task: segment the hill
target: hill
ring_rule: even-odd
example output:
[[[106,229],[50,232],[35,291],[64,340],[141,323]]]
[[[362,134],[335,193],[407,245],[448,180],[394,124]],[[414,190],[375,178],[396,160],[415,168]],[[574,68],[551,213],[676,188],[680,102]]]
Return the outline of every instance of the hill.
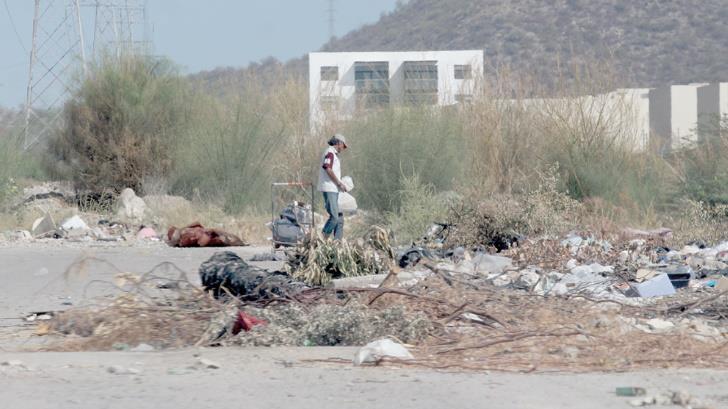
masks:
[[[412,0],[379,19],[377,23],[365,26],[327,44],[322,49],[329,51],[341,51],[435,49],[484,49],[487,63],[490,67],[509,66],[514,70],[535,73],[542,79],[552,78],[559,62],[589,59],[608,59],[615,65],[627,85],[654,86],[662,84],[728,80],[728,9],[724,0],[650,0],[631,2],[620,0],[513,0],[504,2],[499,0]]]

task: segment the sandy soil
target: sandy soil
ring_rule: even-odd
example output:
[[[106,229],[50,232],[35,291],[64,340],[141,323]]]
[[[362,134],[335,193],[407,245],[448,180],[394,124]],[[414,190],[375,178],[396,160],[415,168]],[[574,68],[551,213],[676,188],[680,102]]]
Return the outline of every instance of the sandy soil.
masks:
[[[269,408],[348,408],[352,407],[444,408],[628,408],[630,398],[616,398],[613,389],[618,386],[639,386],[647,388],[649,393],[683,390],[717,408],[728,408],[728,371],[684,370],[665,370],[612,374],[527,374],[446,372],[411,368],[360,368],[347,364],[335,364],[307,361],[334,357],[351,359],[356,348],[237,348],[142,352],[88,352],[72,353],[18,352],[43,346],[44,337],[32,337],[32,327],[19,318],[30,312],[62,309],[114,294],[106,283],[119,271],[146,272],[163,262],[171,262],[196,282],[196,268],[217,249],[171,249],[160,243],[138,247],[37,244],[0,248],[0,408],[196,408],[238,406]],[[244,259],[270,249],[258,247],[234,248]],[[200,356],[220,364],[218,369],[206,368],[197,361]],[[82,268],[68,268],[83,257],[94,257]],[[175,269],[167,267],[157,270],[159,274],[178,275]],[[257,263],[271,268],[274,263]]]

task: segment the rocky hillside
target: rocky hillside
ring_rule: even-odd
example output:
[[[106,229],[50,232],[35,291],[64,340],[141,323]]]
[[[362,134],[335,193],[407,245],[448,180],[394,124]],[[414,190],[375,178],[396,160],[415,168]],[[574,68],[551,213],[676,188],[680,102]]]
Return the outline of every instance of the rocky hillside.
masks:
[[[639,1],[603,0],[412,0],[402,4],[393,12],[384,16],[375,24],[365,26],[327,44],[322,49],[330,51],[398,50],[423,49],[484,49],[488,66],[493,68],[506,65],[517,71],[535,73],[543,80],[553,79],[558,63],[598,59],[611,61],[619,72],[623,85],[653,86],[662,84],[728,80],[728,6],[724,0],[645,0]]]

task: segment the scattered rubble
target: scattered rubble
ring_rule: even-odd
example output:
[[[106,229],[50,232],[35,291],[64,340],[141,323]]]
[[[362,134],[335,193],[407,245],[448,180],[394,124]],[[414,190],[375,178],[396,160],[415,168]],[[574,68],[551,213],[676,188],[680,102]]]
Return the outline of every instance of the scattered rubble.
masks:
[[[287,272],[265,270],[251,266],[231,251],[217,253],[199,267],[201,282],[214,298],[182,279],[177,287],[155,285],[156,296],[131,289],[110,304],[93,310],[74,308],[51,318],[53,333],[74,334],[79,345],[107,348],[119,341],[131,345],[148,343],[156,348],[184,345],[363,345],[387,338],[413,344],[401,360],[380,359],[387,354],[377,350],[358,357],[358,361],[441,367],[514,370],[563,369],[617,370],[680,364],[711,366],[728,364],[725,351],[728,337],[728,290],[721,290],[728,279],[728,243],[672,249],[655,239],[608,240],[587,234],[572,233],[565,238],[528,238],[494,256],[478,248],[445,248],[424,244],[398,249],[391,248],[386,231],[374,229],[365,238],[351,242],[315,241],[287,252]]]
[[[158,241],[159,237],[154,229],[150,227],[144,226],[143,225],[137,233],[136,236],[137,241],[138,240],[153,240]]]
[[[117,200],[116,207],[116,217],[125,222],[140,223],[144,218],[147,206],[143,199],[137,196],[132,188],[125,188],[120,194]]]
[[[23,188],[22,196],[19,199],[19,205],[25,205],[37,201],[52,198],[59,199],[67,203],[74,203],[76,200],[76,193],[72,183],[71,182],[53,181],[51,182],[46,182],[32,186]]]
[[[33,237],[37,238],[52,237],[58,235],[58,229],[55,222],[50,214],[46,213],[44,216],[35,220],[31,228],[31,233]]]

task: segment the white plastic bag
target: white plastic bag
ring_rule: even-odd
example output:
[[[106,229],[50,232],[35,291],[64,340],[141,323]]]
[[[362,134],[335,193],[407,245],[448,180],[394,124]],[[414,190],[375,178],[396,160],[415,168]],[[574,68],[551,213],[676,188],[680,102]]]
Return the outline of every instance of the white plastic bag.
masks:
[[[347,192],[351,192],[352,191],[354,187],[353,180],[350,176],[345,176],[341,179],[342,185],[343,183],[347,190]]]
[[[353,213],[357,211],[358,207],[356,200],[352,195],[346,192],[339,192],[338,199],[338,206],[339,212],[344,213]]]
[[[391,357],[406,360],[414,359],[414,356],[404,346],[389,339],[382,339],[370,343],[360,349],[353,360],[354,365],[361,365],[367,363],[372,364],[376,363],[385,357]]]
[[[357,212],[358,206],[356,200],[350,193],[354,187],[353,180],[350,176],[346,176],[341,179],[342,184],[347,188],[347,192],[339,192],[338,199],[338,208],[341,213],[349,214]]]

